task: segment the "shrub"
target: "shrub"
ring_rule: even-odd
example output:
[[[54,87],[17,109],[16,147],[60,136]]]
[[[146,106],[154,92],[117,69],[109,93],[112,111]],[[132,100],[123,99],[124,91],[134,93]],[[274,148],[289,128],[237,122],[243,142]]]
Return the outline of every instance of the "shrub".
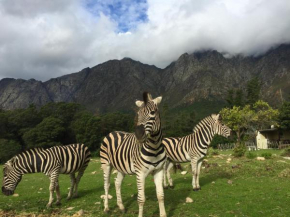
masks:
[[[0,139],[0,163],[4,163],[15,155],[21,152],[21,145],[17,142],[13,140]]]
[[[218,150],[211,147],[208,149],[208,155],[211,156],[215,155],[219,155],[219,151]]]
[[[241,143],[239,144],[237,144],[233,150],[233,156],[236,157],[240,157],[244,156],[247,149],[246,148],[245,144]]]
[[[257,154],[256,154],[252,152],[247,152],[246,157],[249,159],[253,159],[257,157]]]
[[[260,155],[266,159],[270,159],[272,157],[272,153],[268,152],[264,152],[266,153],[263,153]]]
[[[284,153],[281,153],[281,156],[285,156],[290,157],[290,148],[286,149],[282,152]]]

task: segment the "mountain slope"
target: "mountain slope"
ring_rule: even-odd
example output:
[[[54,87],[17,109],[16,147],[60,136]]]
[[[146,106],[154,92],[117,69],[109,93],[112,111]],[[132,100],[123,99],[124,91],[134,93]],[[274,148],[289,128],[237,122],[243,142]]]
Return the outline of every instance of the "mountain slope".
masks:
[[[140,99],[141,95],[144,90],[149,91],[155,96],[160,95],[164,95],[164,101],[172,108],[182,106],[187,106],[201,101],[224,102],[228,90],[234,88],[245,88],[248,81],[255,76],[258,76],[262,83],[262,89],[261,94],[263,99],[274,105],[280,104],[282,99],[290,96],[290,45],[281,45],[275,49],[271,50],[264,55],[259,57],[249,57],[237,56],[230,58],[226,58],[220,53],[216,51],[208,51],[198,52],[191,54],[184,54],[177,60],[164,69],[160,69],[154,66],[141,63],[128,58],[120,60],[112,60],[96,66],[92,68],[86,68],[79,72],[52,79],[45,82],[37,81],[33,79],[28,80],[16,79],[2,79],[0,82],[0,105],[4,109],[26,108],[29,104],[33,103],[40,107],[48,102],[77,102],[82,104],[91,110],[100,112],[122,110],[131,110],[135,107],[134,100]]]

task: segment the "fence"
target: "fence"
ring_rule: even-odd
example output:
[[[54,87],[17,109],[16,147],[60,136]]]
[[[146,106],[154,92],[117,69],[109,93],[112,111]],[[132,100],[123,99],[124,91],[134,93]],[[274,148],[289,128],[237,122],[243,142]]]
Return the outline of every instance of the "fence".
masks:
[[[235,148],[236,144],[237,143],[227,143],[225,144],[219,144],[217,145],[218,149],[222,151],[223,150],[230,150],[234,148]],[[245,144],[246,146],[249,151],[256,150],[257,150],[257,145],[256,147],[255,142],[245,142]]]

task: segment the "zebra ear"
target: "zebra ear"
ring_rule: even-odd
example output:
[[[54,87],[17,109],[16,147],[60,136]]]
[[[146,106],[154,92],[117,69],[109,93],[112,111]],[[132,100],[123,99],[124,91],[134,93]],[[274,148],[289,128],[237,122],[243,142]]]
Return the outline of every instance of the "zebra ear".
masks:
[[[158,97],[153,100],[157,105],[161,103],[162,99],[162,96],[161,96],[159,97]]]
[[[219,114],[215,115],[217,114],[212,114],[211,117],[216,121],[220,120],[219,119],[220,114],[219,116]]]
[[[220,118],[220,114],[217,114],[216,116],[216,120],[217,122]]]
[[[138,100],[134,103],[139,107],[142,107],[144,103],[143,101]]]

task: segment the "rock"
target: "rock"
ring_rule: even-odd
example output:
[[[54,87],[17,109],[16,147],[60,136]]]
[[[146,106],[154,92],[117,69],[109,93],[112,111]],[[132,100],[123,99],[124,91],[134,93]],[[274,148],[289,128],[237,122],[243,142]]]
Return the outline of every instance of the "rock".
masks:
[[[96,202],[95,205],[100,205],[102,203],[100,202]]]
[[[193,199],[189,197],[186,197],[186,203],[193,203]]]
[[[15,197],[19,197],[19,194],[14,194],[11,196]]]
[[[187,171],[182,171],[181,174],[183,175],[187,174]]]
[[[95,171],[91,172],[91,174],[96,174],[97,172],[98,171]]]
[[[76,213],[78,216],[83,216],[84,214],[84,210],[82,209],[80,210]]]
[[[44,189],[42,188],[39,189],[40,191]]]
[[[212,184],[215,184],[215,181],[212,181]]]
[[[231,185],[233,182],[232,180],[228,180],[227,183]]]
[[[68,207],[67,210],[73,210],[75,208],[73,207]]]
[[[266,159],[263,157],[257,157],[256,159],[259,161],[264,161]]]
[[[290,160],[290,157],[283,157],[283,159]]]

